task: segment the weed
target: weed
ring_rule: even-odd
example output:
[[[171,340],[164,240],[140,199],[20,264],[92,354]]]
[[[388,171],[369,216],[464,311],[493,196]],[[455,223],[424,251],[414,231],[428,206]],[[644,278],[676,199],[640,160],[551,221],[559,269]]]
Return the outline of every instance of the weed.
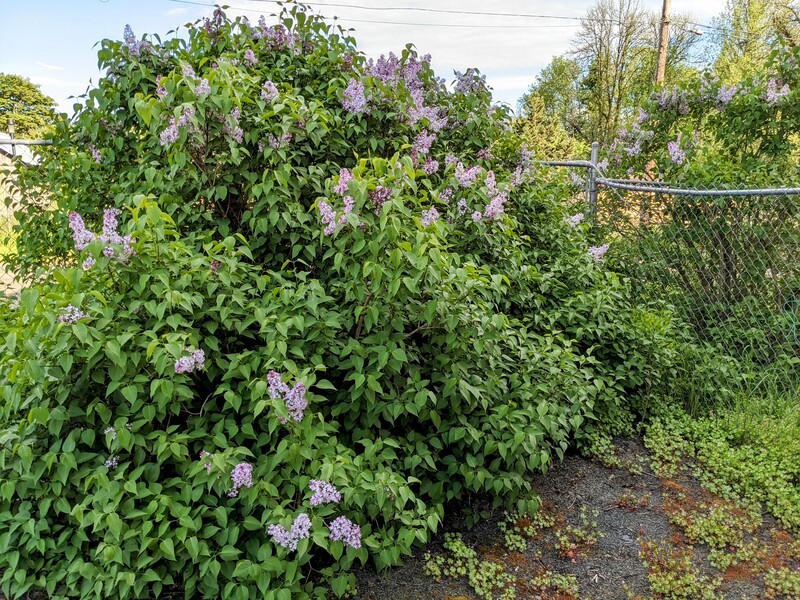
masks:
[[[645,540],[640,538],[640,554],[644,565],[648,571],[648,578],[653,593],[664,600],[718,600],[723,597],[716,591],[721,584],[721,579],[713,579],[702,574],[693,565],[694,554],[691,547],[685,548],[674,548],[666,541]]]
[[[498,525],[504,536],[505,544],[510,551],[515,551],[524,552],[527,547],[527,540],[534,538],[542,529],[548,528],[553,526],[555,522],[555,518],[547,514],[541,508],[533,513],[522,515],[518,513],[506,513],[506,517]]]
[[[777,569],[771,569],[764,575],[765,591],[765,598],[784,598],[795,599],[800,598],[800,573],[785,567]]]
[[[622,509],[632,511],[647,508],[651,498],[651,493],[645,493],[638,497],[633,490],[627,489],[620,495],[617,501],[617,506]]]
[[[596,543],[603,534],[598,530],[597,522],[593,520],[599,515],[599,510],[594,508],[591,512],[591,517],[588,509],[584,504],[580,509],[580,517],[581,525],[577,527],[570,526],[566,526],[559,530],[555,531],[556,540],[556,549],[561,556],[565,558],[574,559],[579,552],[587,549]]]

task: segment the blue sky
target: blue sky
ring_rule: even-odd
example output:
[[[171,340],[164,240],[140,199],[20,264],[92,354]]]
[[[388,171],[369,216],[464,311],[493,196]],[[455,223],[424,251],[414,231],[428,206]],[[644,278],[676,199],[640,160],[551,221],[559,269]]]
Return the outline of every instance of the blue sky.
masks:
[[[337,0],[323,0],[309,3],[318,13],[328,17],[339,16],[343,25],[353,27],[361,50],[370,56],[401,50],[407,42],[414,43],[420,52],[432,54],[434,69],[450,81],[453,69],[478,68],[485,74],[496,99],[513,107],[540,70],[556,55],[564,53],[578,30],[577,21],[520,17],[446,14],[399,10],[395,7],[422,7],[451,10],[581,17],[594,2],[590,0],[438,0],[434,3],[426,0],[339,0],[338,4],[351,4],[369,8],[356,8],[324,6]],[[157,33],[163,38],[186,23],[210,14],[214,8],[169,0],[5,0],[3,8],[4,26],[0,41],[0,72],[22,75],[41,85],[44,92],[53,97],[64,112],[72,113],[72,96],[78,95],[99,78],[95,44],[103,38],[121,39],[124,26],[129,23],[136,34]],[[698,23],[707,23],[724,8],[725,0],[673,0],[673,13],[691,13]],[[230,15],[243,14],[255,21],[262,12],[268,16],[278,9],[276,3],[262,0],[227,0]],[[662,0],[640,0],[646,8],[660,12]],[[196,0],[203,4],[214,4],[214,0]]]

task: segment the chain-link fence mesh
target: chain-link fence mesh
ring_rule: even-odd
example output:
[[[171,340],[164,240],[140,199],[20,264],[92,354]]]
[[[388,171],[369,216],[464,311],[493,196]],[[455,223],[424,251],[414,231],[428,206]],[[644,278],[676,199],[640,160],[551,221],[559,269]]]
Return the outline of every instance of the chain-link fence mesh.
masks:
[[[639,299],[645,302],[660,302],[672,307],[677,317],[689,326],[697,339],[736,359],[747,373],[745,380],[750,388],[764,384],[780,387],[785,391],[796,389],[800,372],[797,365],[800,346],[800,189],[756,190],[679,190],[662,183],[598,179],[597,225],[613,242],[619,266],[628,276]]]
[[[13,272],[8,266],[4,258],[15,251],[15,240],[13,231],[14,219],[14,196],[11,187],[13,172],[8,164],[0,164],[0,294],[14,294],[21,288]]]

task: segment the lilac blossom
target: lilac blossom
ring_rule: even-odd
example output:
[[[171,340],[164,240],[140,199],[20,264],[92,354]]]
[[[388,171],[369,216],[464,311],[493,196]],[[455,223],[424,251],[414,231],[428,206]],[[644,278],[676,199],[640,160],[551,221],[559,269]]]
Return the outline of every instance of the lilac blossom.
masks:
[[[211,92],[210,84],[206,78],[202,78],[195,88],[195,92],[196,96],[201,96],[210,94]]]
[[[460,162],[457,163],[455,171],[455,176],[459,183],[460,187],[465,188],[470,187],[481,170],[481,166],[475,165],[467,168]]]
[[[83,270],[90,270],[96,263],[96,262],[95,258],[90,256],[91,257],[88,257],[83,261],[82,266]]]
[[[584,213],[580,212],[564,219],[565,223],[566,223],[573,228],[577,228],[577,226],[583,222],[585,217]]]
[[[391,198],[392,194],[391,188],[378,185],[375,190],[369,193],[369,197],[371,201],[375,206],[375,214],[379,216],[383,206],[387,200]]]
[[[599,262],[607,252],[610,244],[606,243],[600,246],[593,246],[588,249],[587,253],[591,259],[595,262]]]
[[[110,434],[112,437],[112,439],[116,439],[117,435],[116,429],[110,426],[106,428],[105,428],[104,432],[105,436]]]
[[[338,226],[337,218],[337,214],[327,202],[321,199],[318,203],[318,208],[320,213],[322,224],[326,226],[323,231],[325,235],[332,235]]]
[[[445,164],[448,165],[454,165],[458,163],[458,160],[456,156],[451,152],[452,153],[448,153],[445,157]]]
[[[504,205],[507,199],[505,195],[501,193],[492,198],[490,202],[486,206],[483,212],[483,216],[488,219],[495,219],[504,213]]]
[[[479,211],[473,211],[472,215],[471,216],[473,222],[477,222],[479,221],[483,218],[483,214]]]
[[[297,422],[302,420],[304,411],[307,407],[309,402],[305,399],[306,389],[304,382],[298,382],[294,387],[290,388],[287,384],[283,382],[281,375],[275,371],[270,370],[267,376],[269,394],[272,399],[284,399],[290,418]],[[286,419],[279,417],[281,424],[286,423]]]
[[[254,33],[254,38],[263,40],[269,48],[278,50],[293,47],[296,43],[296,38],[292,32],[282,25],[276,25],[271,27],[267,27],[265,18],[262,16],[258,22],[258,27]]]
[[[209,268],[212,273],[217,273],[222,264],[219,260],[213,259],[210,263]]]
[[[164,85],[159,85],[156,90],[157,97],[162,98],[162,99],[168,95],[168,91]]]
[[[176,360],[174,367],[176,373],[181,374],[202,370],[204,368],[205,358],[205,354],[203,350],[189,351],[188,349],[184,349],[185,352],[190,352],[189,356],[183,356]]]
[[[340,168],[339,176],[339,180],[337,184],[333,187],[333,191],[338,194],[342,195],[346,194],[348,188],[348,184],[353,178],[352,173],[346,168]]]
[[[248,463],[244,462],[236,465],[231,473],[231,478],[233,482],[233,486],[228,495],[228,497],[237,497],[240,488],[245,487],[250,488],[253,486],[252,475],[253,467]]]
[[[398,73],[400,69],[400,61],[394,53],[390,53],[388,58],[383,55],[376,61],[370,59],[367,65],[367,73],[385,84],[395,85],[397,83]]]
[[[668,142],[667,147],[670,158],[673,163],[680,166],[685,162],[686,156],[684,151],[680,148],[681,134],[679,133],[676,141],[672,141]]]
[[[356,549],[361,548],[361,531],[359,526],[343,516],[339,516],[329,526],[330,534],[329,539],[333,541],[341,541],[346,545]]]
[[[79,213],[72,211],[69,215],[69,220],[70,226],[73,231],[73,239],[75,243],[76,250],[81,251],[85,249],[89,244],[96,239],[96,236],[86,228],[83,220]]]
[[[230,113],[230,120],[226,119],[223,125],[223,133],[234,139],[237,143],[242,144],[244,133],[243,129],[239,125],[239,120],[241,116],[241,113],[238,107],[234,107]]]
[[[454,91],[457,93],[466,94],[471,94],[483,91],[486,87],[486,75],[478,75],[478,71],[469,67],[464,73],[455,71],[456,79]]]
[[[210,475],[212,468],[212,461],[214,457],[213,453],[206,452],[205,450],[201,450],[200,455],[200,460],[204,462],[203,466]]]
[[[336,487],[331,484],[321,480],[311,480],[309,483],[309,487],[314,493],[309,503],[313,506],[331,502],[336,503],[340,502],[342,498],[341,494]]]
[[[260,94],[262,99],[266,102],[271,102],[276,99],[279,95],[279,91],[275,83],[268,79],[264,84]]]
[[[636,123],[639,124],[647,122],[649,120],[649,116],[647,112],[642,108],[641,107],[637,107],[637,114]]]
[[[439,162],[429,157],[423,165],[423,171],[428,175],[432,175],[438,171],[439,167]]]
[[[113,455],[112,454],[104,463],[105,467],[109,470],[111,470],[117,468],[119,461],[117,456]]]
[[[465,199],[464,200],[463,198],[459,200],[457,204],[457,208],[459,216],[462,216],[469,212],[469,208]]]
[[[58,321],[62,323],[69,324],[73,324],[77,322],[81,319],[86,318],[88,315],[76,307],[72,305],[68,305],[64,310],[64,312],[58,317]]]
[[[773,106],[782,98],[790,93],[790,89],[787,83],[779,87],[782,83],[774,78],[770,78],[767,84],[766,90],[764,94],[764,98],[768,105]]]
[[[423,119],[427,120],[429,129],[435,132],[441,130],[447,123],[447,116],[440,116],[439,107],[431,106],[427,107],[424,105],[423,92],[420,88],[411,92],[411,97],[412,101],[406,111],[409,124],[413,126]]]
[[[422,227],[427,227],[434,223],[437,219],[438,220],[440,215],[435,207],[431,207],[430,209],[422,211],[422,215],[421,222]]]
[[[123,36],[124,44],[128,49],[132,56],[139,56],[142,51],[151,49],[151,46],[149,42],[137,40],[130,25],[126,25],[124,29]]]
[[[419,133],[415,139],[413,146],[415,150],[421,154],[427,154],[430,150],[432,144],[436,138],[436,134],[432,133],[429,134],[427,130],[424,130]]]
[[[494,157],[491,151],[491,147],[487,147],[477,152],[477,157],[481,159],[490,160]]]
[[[284,132],[279,136],[275,136],[271,134],[268,135],[268,142],[271,149],[278,150],[286,146],[293,140],[293,135],[289,132]]]
[[[726,106],[734,97],[738,91],[738,85],[733,85],[729,86],[725,84],[721,85],[717,94],[716,99],[722,106]]]
[[[367,100],[364,94],[364,86],[363,82],[355,78],[351,78],[344,92],[341,102],[343,108],[349,112],[356,114],[366,112],[367,108]]]
[[[438,197],[440,201],[446,204],[449,204],[453,196],[454,192],[453,188],[446,188],[440,192]]]
[[[254,66],[258,63],[258,59],[252,49],[247,49],[244,54],[243,61],[246,66]]]
[[[182,73],[184,77],[189,78],[195,78],[196,76],[195,72],[192,66],[188,64],[184,64],[183,66],[182,64]]]
[[[93,144],[89,143],[88,147],[94,160],[99,164],[102,163],[103,158],[101,153]]]
[[[165,147],[175,142],[179,139],[179,131],[174,117],[170,117],[169,126],[161,132],[160,137],[160,144]]]
[[[292,525],[290,531],[281,525],[269,525],[266,532],[271,536],[276,543],[289,550],[296,550],[299,540],[309,538],[311,526],[311,521],[307,514],[303,513],[297,516]]]

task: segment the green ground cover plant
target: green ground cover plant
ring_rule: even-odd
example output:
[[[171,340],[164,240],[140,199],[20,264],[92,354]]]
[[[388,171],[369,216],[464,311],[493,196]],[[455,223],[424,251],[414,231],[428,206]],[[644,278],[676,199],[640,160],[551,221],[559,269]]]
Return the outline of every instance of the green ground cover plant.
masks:
[[[105,75],[83,101],[74,119],[59,122],[40,166],[20,169],[18,185],[25,203],[16,214],[17,253],[8,260],[34,283],[15,298],[5,299],[0,324],[0,592],[12,599],[40,589],[53,598],[147,598],[169,589],[203,597],[284,599],[346,595],[354,589],[350,567],[370,561],[380,569],[394,564],[437,531],[445,514],[479,492],[520,513],[535,510],[526,474],[549,468],[576,439],[623,412],[626,397],[658,379],[670,357],[666,345],[655,345],[620,278],[603,266],[603,247],[592,247],[579,216],[564,213],[569,183],[548,171],[536,170],[476,71],[466,70],[448,87],[413,48],[369,61],[346,33],[294,6],[273,23],[228,20],[220,10],[176,39],[138,38],[128,29],[124,41],[102,41],[98,58]],[[496,588],[493,571],[477,583]]]

